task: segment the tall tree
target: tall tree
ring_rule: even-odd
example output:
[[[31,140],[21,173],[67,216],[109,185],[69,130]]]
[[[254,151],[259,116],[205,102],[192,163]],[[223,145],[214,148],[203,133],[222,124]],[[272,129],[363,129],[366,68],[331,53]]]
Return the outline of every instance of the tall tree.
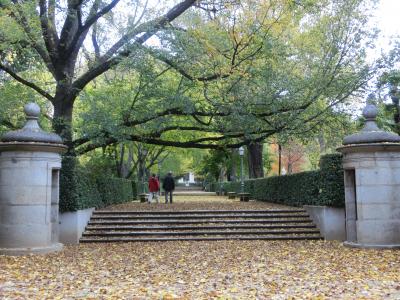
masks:
[[[104,128],[93,135],[83,134],[73,141],[72,118],[77,96],[113,70],[120,71],[124,64],[131,65],[150,55],[159,61],[158,74],[164,76],[171,72],[178,76],[174,82],[176,90],[170,97],[153,97],[155,102],[166,104],[145,117],[128,109],[118,126],[126,133],[123,138],[152,144],[204,148],[238,147],[243,144],[255,143],[284,130],[291,131],[307,130],[322,119],[326,108],[344,101],[365,83],[370,73],[363,61],[363,39],[369,36],[361,25],[366,20],[360,9],[366,1],[361,0],[341,1],[308,1],[304,3],[288,1],[220,1],[234,3],[216,14],[216,8],[205,1],[181,1],[160,17],[142,16],[141,12],[128,17],[130,21],[117,38],[109,34],[106,40],[102,31],[109,20],[113,21],[120,1],[103,1],[99,0],[71,1],[60,4],[56,1],[2,1],[2,21],[1,36],[11,45],[26,45],[37,59],[35,64],[48,71],[47,81],[26,80],[26,72],[16,67],[15,62],[20,60],[14,46],[1,54],[0,68],[21,83],[33,89],[54,105],[53,127],[61,134],[68,145],[70,154],[74,155],[77,147],[81,153],[119,142],[122,138],[113,136],[113,132]],[[162,47],[150,47],[145,42],[157,32]],[[187,18],[173,21],[191,6],[197,6],[203,10],[191,11]],[[163,123],[168,118],[171,122],[154,130],[142,129]],[[178,98],[187,100],[184,105],[171,101]],[[155,76],[149,76],[147,82],[154,80]],[[93,46],[84,41],[90,38]],[[323,101],[325,106],[314,104]],[[176,132],[187,132],[183,136]]]
[[[392,70],[383,74],[380,78],[378,84],[378,89],[387,91],[387,95],[390,99],[391,103],[385,105],[385,109],[388,114],[391,115],[392,121],[391,119],[389,123],[389,127],[395,132],[400,135],[400,89],[400,74],[399,70],[393,69]]]
[[[3,18],[7,18],[12,26],[20,30],[21,36],[18,42],[27,44],[35,51],[54,80],[54,88],[49,88],[33,81],[22,77],[14,68],[13,61],[8,61],[6,56],[1,59],[0,68],[22,84],[29,86],[52,103],[54,108],[53,128],[61,135],[68,146],[71,155],[74,150],[72,143],[72,122],[74,103],[80,92],[92,81],[120,63],[125,57],[133,57],[139,46],[143,44],[158,31],[167,26],[194,4],[197,0],[186,0],[178,3],[161,16],[141,22],[141,16],[130,22],[121,36],[107,49],[102,52],[94,42],[95,54],[95,59],[86,70],[79,69],[78,57],[84,46],[84,42],[91,31],[95,41],[96,25],[108,15],[119,4],[120,0],[112,0],[108,2],[99,0],[87,1],[67,0],[65,8],[55,0],[23,1],[6,1],[0,3]],[[3,31],[11,29],[7,28]]]
[[[259,142],[257,143],[252,143],[248,145],[247,150],[248,159],[249,177],[251,178],[257,178],[264,177],[264,173],[263,152],[263,143]]]

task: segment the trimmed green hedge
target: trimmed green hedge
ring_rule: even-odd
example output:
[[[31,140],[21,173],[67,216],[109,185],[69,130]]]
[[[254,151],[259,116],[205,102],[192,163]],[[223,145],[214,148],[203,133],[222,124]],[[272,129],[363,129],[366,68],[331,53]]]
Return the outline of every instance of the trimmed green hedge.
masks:
[[[345,206],[344,179],[344,171],[342,167],[342,154],[329,154],[321,157],[320,164],[320,169],[321,175],[320,182],[320,189],[319,202],[326,206],[343,207]]]
[[[344,207],[344,184],[341,154],[332,154],[321,157],[320,164],[320,170],[304,172],[289,175],[277,176],[257,179],[245,180],[244,191],[250,193],[254,199],[258,200],[284,204],[293,206],[312,205],[322,205],[338,207]],[[240,182],[224,182],[222,188],[225,192],[240,192]],[[216,191],[220,188],[217,182],[214,186],[210,184],[210,191]]]
[[[137,190],[136,183],[130,180],[119,178],[113,178],[105,175],[95,176],[86,172],[78,163],[76,157],[63,157],[62,168],[60,175],[60,212],[73,211],[94,207],[98,208],[110,205],[131,201],[136,198]]]
[[[285,204],[293,206],[300,206],[306,204],[316,204],[319,194],[319,185],[320,171],[310,171],[290,175],[278,176],[267,178],[257,179],[253,193],[251,193],[254,198],[258,200]]]
[[[127,179],[119,178],[111,178],[107,176],[104,176],[96,178],[97,187],[101,197],[102,202],[98,205],[105,206],[132,201],[134,197],[132,186],[132,181]]]
[[[205,186],[205,191],[210,192],[215,192],[219,191],[219,186],[221,185],[217,182],[210,182],[212,183],[207,183]]]
[[[85,198],[91,193],[86,190],[90,190],[93,185],[86,180],[87,178],[80,181],[78,180],[77,161],[76,157],[66,156],[62,156],[62,168],[60,174],[59,208],[61,212],[71,211],[75,211],[79,209],[79,199],[84,198],[82,201],[85,202],[92,198],[89,195],[89,199]],[[78,188],[79,181],[84,188],[83,190]]]

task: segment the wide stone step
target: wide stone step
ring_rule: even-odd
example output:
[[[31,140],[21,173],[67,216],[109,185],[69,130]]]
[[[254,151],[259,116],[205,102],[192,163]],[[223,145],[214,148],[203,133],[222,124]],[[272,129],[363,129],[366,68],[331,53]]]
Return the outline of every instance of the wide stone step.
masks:
[[[193,214],[187,215],[149,215],[139,215],[141,216],[124,214],[118,215],[117,214],[111,215],[93,215],[92,218],[93,220],[102,219],[106,220],[115,219],[123,220],[124,219],[137,220],[146,219],[144,220],[155,219],[159,220],[166,219],[212,219],[231,218],[233,217],[237,219],[263,219],[294,218],[304,218],[310,216],[307,214],[300,213],[296,214],[226,214],[204,215],[197,215]]]
[[[154,215],[175,215],[198,214],[276,214],[299,213],[306,213],[306,210],[302,209],[284,209],[286,210],[280,209],[278,210],[274,209],[269,210],[186,210],[178,211],[164,210],[160,210],[152,211],[154,210],[132,211],[128,211],[106,210],[97,210],[93,212],[93,215]]]
[[[307,236],[303,235],[290,235],[284,236],[270,235],[265,236],[212,236],[214,237],[206,236],[200,236],[194,237],[190,236],[174,237],[153,237],[149,238],[123,237],[113,237],[101,238],[85,237],[81,238],[80,242],[85,243],[104,243],[127,242],[151,242],[174,241],[209,241],[232,240],[321,240],[324,238],[319,235],[311,235]]]
[[[302,234],[319,234],[319,230],[290,230],[287,229],[283,230],[217,230],[219,231],[211,230],[206,231],[202,230],[182,231],[127,231],[129,232],[113,231],[93,232],[87,231],[83,233],[83,236],[148,236],[180,236],[184,235],[189,236],[208,235],[279,235]]]
[[[119,211],[105,210],[95,211],[80,242],[125,242],[148,241],[211,241],[236,239],[234,240],[260,240],[321,239],[320,233],[304,209],[297,209],[256,210],[189,210],[177,211],[165,210]]]
[[[91,231],[102,231],[106,230],[121,231],[132,230],[130,231],[139,230],[200,230],[198,229],[205,230],[224,229],[228,230],[235,229],[292,229],[299,228],[303,229],[308,228],[316,228],[316,225],[312,224],[302,224],[300,225],[296,224],[286,225],[288,224],[274,225],[251,224],[249,225],[237,225],[211,226],[205,225],[207,226],[133,226],[127,225],[129,226],[121,225],[123,226],[99,225],[90,225],[86,227],[86,230]]]
[[[203,192],[203,190],[201,186],[177,186],[175,190],[174,191],[174,192],[183,191],[194,191]]]
[[[255,220],[239,220],[235,219],[213,220],[198,220],[200,219],[194,220],[150,220],[152,221],[142,220],[138,221],[138,220],[133,221],[131,220],[91,220],[88,225],[142,225],[170,224],[168,225],[189,224],[274,224],[297,223],[312,223],[312,220],[308,217],[309,218],[296,219],[294,220],[286,219],[270,220],[272,219],[262,220],[259,219]]]
[[[187,190],[189,191],[174,191],[173,195],[176,196],[190,196],[203,197],[214,196],[216,195],[215,192],[211,192],[197,191],[191,191]],[[160,202],[162,203],[161,199],[162,200],[164,200],[164,196],[162,196],[160,198]]]

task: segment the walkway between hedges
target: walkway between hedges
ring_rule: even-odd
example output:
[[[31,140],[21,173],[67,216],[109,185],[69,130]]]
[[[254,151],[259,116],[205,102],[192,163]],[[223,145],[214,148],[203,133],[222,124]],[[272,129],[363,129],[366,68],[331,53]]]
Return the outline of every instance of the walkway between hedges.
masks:
[[[208,196],[191,196],[175,195],[173,204],[157,203],[150,204],[134,202],[110,207],[101,210],[95,211],[81,239],[82,243],[102,242],[185,241],[256,240],[313,240],[322,239],[318,230],[304,209],[254,201],[244,202],[237,200],[231,200],[226,197]]]

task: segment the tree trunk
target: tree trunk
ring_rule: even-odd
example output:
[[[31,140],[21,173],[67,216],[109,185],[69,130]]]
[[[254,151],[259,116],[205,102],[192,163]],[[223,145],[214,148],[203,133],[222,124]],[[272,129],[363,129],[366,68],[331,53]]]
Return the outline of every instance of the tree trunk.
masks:
[[[293,163],[289,161],[287,167],[288,169],[287,174],[292,174],[293,170]]]
[[[325,154],[326,146],[325,139],[323,133],[321,132],[318,136],[318,140],[320,151],[321,156],[324,152]]]
[[[72,127],[73,107],[75,97],[68,93],[68,87],[60,85],[58,85],[56,95],[53,102],[54,109],[54,113],[52,123],[53,128],[58,135],[60,135],[64,143],[68,148],[66,155],[71,156],[75,156],[75,150],[72,143],[73,139]]]
[[[263,144],[261,143],[255,143],[248,145],[248,155],[249,177],[251,178],[259,178],[264,177],[263,162]]]
[[[72,122],[73,110],[73,100],[69,94],[67,87],[59,85],[53,102],[54,110],[52,125],[54,130],[62,139],[64,144],[68,147],[66,152],[62,156],[62,166],[60,174],[60,211],[74,211],[78,209],[80,204],[79,189],[79,177],[77,174],[77,170],[78,162],[73,144]]]
[[[278,145],[278,175],[281,176],[282,172],[282,147],[279,143]]]

